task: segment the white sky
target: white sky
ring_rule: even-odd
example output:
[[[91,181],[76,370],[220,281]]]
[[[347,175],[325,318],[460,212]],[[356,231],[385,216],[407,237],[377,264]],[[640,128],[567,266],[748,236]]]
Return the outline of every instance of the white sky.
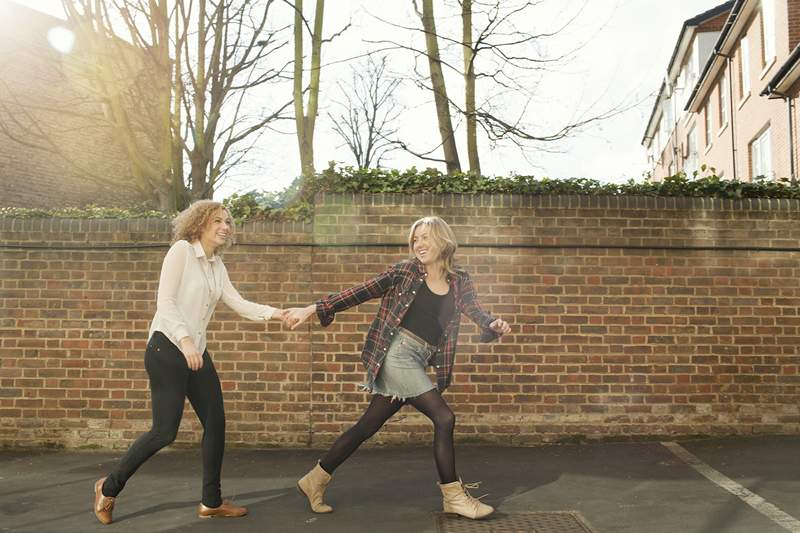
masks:
[[[542,80],[538,88],[536,101],[529,106],[526,117],[546,132],[567,121],[577,113],[592,107],[599,112],[620,103],[643,102],[624,114],[600,123],[566,141],[547,146],[559,152],[529,151],[526,158],[514,147],[498,147],[491,151],[486,141],[480,142],[482,171],[488,175],[508,175],[512,173],[554,178],[583,177],[609,181],[639,180],[646,169],[646,154],[640,143],[655,96],[684,21],[724,2],[716,0],[589,0],[574,25],[547,46],[554,51],[569,49],[579,42],[587,43],[566,67]],[[375,19],[374,15],[402,24],[414,23],[410,0],[390,3],[383,0],[328,0],[325,22],[326,35],[338,30],[351,18],[354,27],[323,51],[323,63],[357,55],[368,47],[361,41],[389,35],[395,40],[407,42],[409,37]],[[269,132],[263,135],[249,162],[228,178],[214,196],[218,198],[254,189],[277,190],[287,186],[300,171],[292,121],[280,126],[287,134]],[[322,71],[321,107],[315,136],[316,168],[321,171],[331,159],[352,165],[352,157],[332,130],[325,111],[335,111],[332,101],[337,97],[335,79],[350,77],[349,65],[340,63]],[[430,149],[439,143],[431,97],[410,84],[397,96],[410,109],[401,117],[400,136],[405,141],[416,141],[415,147]],[[557,20],[561,11],[574,12],[585,0],[549,0],[545,4],[558,6],[559,12],[546,6],[533,12],[529,26],[536,29]],[[383,165],[397,168],[437,166],[396,151]],[[14,0],[59,17],[61,0]],[[468,169],[463,127],[457,132],[462,169]],[[395,59],[389,64],[393,71],[403,71],[402,59]],[[450,97],[457,98],[457,83],[448,82]],[[288,85],[286,94],[277,96],[282,101],[291,97]],[[437,17],[446,13],[436,1]]]

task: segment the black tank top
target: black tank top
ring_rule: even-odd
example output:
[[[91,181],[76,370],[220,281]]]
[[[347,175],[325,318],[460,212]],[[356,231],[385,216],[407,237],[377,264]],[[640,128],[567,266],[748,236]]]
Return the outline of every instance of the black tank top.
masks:
[[[400,326],[410,331],[433,346],[437,346],[441,337],[454,313],[454,300],[452,288],[444,295],[436,295],[428,288],[427,283],[423,282],[420,287],[412,303],[401,322]]]

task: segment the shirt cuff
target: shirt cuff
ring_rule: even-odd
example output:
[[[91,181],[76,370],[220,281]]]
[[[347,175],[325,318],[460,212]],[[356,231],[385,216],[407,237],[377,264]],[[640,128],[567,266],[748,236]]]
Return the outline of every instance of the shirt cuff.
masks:
[[[322,300],[316,301],[316,313],[322,327],[324,327],[328,325],[333,322],[334,318],[334,313],[330,307],[325,305],[325,304]]]
[[[499,338],[500,334],[489,327],[484,327],[486,328],[481,328],[480,342],[491,342]]]

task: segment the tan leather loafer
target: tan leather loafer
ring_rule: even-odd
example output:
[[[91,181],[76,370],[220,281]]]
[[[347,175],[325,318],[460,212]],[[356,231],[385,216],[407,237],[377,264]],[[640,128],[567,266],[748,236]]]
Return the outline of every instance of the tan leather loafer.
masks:
[[[102,494],[102,487],[106,477],[103,477],[95,482],[94,487],[95,496],[94,501],[94,514],[101,523],[106,524],[112,524],[112,513],[115,501],[115,497],[107,497]]]
[[[233,505],[234,504],[226,499],[219,507],[212,508],[206,506],[201,503],[198,506],[198,517],[201,518],[228,517],[240,517],[245,516],[248,512],[247,508]]]

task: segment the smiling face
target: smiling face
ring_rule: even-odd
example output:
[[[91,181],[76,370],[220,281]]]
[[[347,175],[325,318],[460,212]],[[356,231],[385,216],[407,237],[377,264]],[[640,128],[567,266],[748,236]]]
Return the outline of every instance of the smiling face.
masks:
[[[437,216],[427,216],[418,220],[410,227],[408,240],[409,252],[419,261],[427,267],[433,266],[438,267],[443,271],[451,274],[455,273],[453,265],[454,255],[458,247],[454,233],[443,219]]]
[[[440,249],[434,238],[432,238],[430,225],[422,223],[415,228],[412,238],[412,249],[416,258],[425,265],[428,266],[433,264],[440,260]]]
[[[220,208],[213,213],[209,219],[203,231],[200,239],[205,248],[215,250],[224,245],[233,234],[233,222],[227,210]]]

